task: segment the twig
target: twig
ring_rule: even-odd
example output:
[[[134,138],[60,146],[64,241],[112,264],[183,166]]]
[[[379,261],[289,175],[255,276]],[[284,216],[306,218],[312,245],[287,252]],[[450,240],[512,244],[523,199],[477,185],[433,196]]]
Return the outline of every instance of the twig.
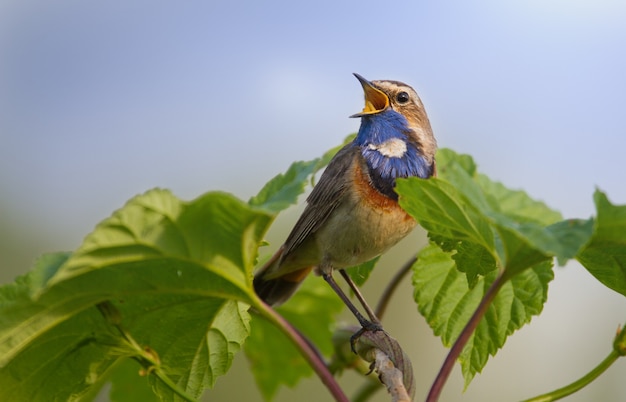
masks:
[[[411,401],[415,391],[415,382],[411,363],[397,341],[384,331],[368,331],[364,332],[357,343],[357,348],[359,355],[367,361],[373,362],[373,367],[379,375],[379,379],[385,384],[394,401]]]
[[[382,383],[386,385],[388,391],[392,398],[392,402],[412,402],[403,383],[403,375],[401,371],[395,367],[393,363],[386,354],[379,349],[374,349],[375,360],[374,363],[374,369],[377,373]]]

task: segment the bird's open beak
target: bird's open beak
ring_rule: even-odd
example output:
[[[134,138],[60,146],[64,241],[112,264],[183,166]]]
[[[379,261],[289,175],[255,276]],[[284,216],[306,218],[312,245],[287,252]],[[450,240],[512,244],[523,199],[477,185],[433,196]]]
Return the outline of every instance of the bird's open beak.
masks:
[[[389,99],[387,95],[378,89],[374,87],[372,83],[358,74],[354,73],[355,77],[359,80],[363,88],[365,97],[365,105],[362,111],[349,117],[361,117],[367,115],[375,114],[383,111],[389,107]]]

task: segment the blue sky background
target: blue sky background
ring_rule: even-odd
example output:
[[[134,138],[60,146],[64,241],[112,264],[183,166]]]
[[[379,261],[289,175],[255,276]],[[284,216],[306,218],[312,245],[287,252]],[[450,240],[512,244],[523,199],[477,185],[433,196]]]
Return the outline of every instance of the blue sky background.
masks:
[[[230,1],[145,2],[4,1],[0,5],[0,218],[2,283],[27,270],[35,257],[45,251],[75,249],[95,224],[136,194],[156,186],[170,189],[187,200],[213,189],[228,190],[245,199],[293,161],[316,157],[358,129],[358,120],[346,117],[362,109],[362,90],[350,73],[357,72],[370,79],[397,79],[414,86],[423,99],[440,146],[473,155],[481,171],[513,188],[521,188],[572,218],[593,215],[592,193],[597,186],[615,203],[626,204],[625,133],[626,80],[626,2],[616,0],[500,1],[301,2],[283,1],[252,2]],[[558,271],[544,315],[511,340],[511,357],[496,357],[503,370],[489,369],[470,388],[464,400],[489,395],[501,372],[527,374],[533,389],[516,382],[507,399],[527,397],[575,379],[606,355],[614,327],[626,318],[624,298],[598,285],[576,263]],[[626,400],[622,381],[626,367],[622,361],[588,393],[571,399],[583,401],[609,395],[611,400]],[[437,363],[424,375],[426,384],[433,378]],[[449,394],[452,401],[460,397],[458,385]]]

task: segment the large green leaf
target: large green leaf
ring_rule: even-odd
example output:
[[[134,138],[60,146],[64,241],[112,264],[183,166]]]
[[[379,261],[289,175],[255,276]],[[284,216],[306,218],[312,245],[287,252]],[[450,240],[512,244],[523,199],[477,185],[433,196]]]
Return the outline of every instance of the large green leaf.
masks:
[[[577,257],[580,262],[592,275],[606,286],[625,296],[626,296],[626,205],[617,206],[610,203],[606,195],[600,191],[595,191],[594,198],[597,211],[597,217],[593,229],[593,237]]]
[[[400,203],[403,208],[416,219],[418,223],[441,241],[445,239],[451,242],[467,241],[475,244],[491,254],[497,259],[495,239],[495,235],[488,218],[481,213],[460,190],[449,182],[435,178],[425,180],[413,178],[398,181],[396,190],[400,195]]]
[[[495,272],[480,277],[471,289],[463,274],[457,270],[451,252],[442,251],[437,245],[431,244],[422,250],[414,267],[413,281],[415,298],[420,312],[426,319],[436,336],[440,336],[444,345],[450,347],[458,337],[496,277]],[[553,279],[550,260],[538,264],[520,273],[503,285],[459,357],[466,384],[485,366],[490,355],[494,355],[504,344],[508,336],[531,320],[532,316],[539,315],[547,298],[548,283]]]
[[[182,202],[164,190],[153,190],[134,199],[99,225],[85,240],[82,246],[64,262],[67,255],[48,256],[25,281],[2,288],[3,302],[0,306],[0,381],[11,386],[1,387],[0,394],[20,395],[32,388],[41,394],[41,399],[34,397],[28,400],[49,400],[43,395],[59,395],[58,399],[67,399],[87,390],[89,385],[97,384],[104,370],[120,358],[138,353],[124,342],[94,306],[109,299],[119,311],[122,325],[139,345],[148,347],[160,360],[160,370],[188,394],[197,395],[214,384],[216,377],[224,373],[249,332],[247,306],[240,303],[252,301],[251,273],[256,257],[256,250],[272,217],[224,193],[209,193],[191,202]],[[172,391],[159,380],[152,380],[155,391],[166,400],[177,400]],[[17,375],[35,364],[42,368],[30,383]],[[60,387],[55,366],[67,366],[64,384]],[[59,333],[71,337],[61,342]],[[84,360],[84,364],[72,364],[77,360]]]
[[[485,213],[492,213],[499,212],[515,218],[519,222],[535,222],[547,225],[557,222],[562,218],[560,213],[549,208],[545,203],[531,198],[522,190],[512,190],[506,187],[501,183],[492,181],[485,175],[478,172],[477,167],[471,156],[464,154],[458,154],[450,149],[444,148],[437,153],[438,170],[438,177],[451,183],[465,193],[469,193],[473,203]]]

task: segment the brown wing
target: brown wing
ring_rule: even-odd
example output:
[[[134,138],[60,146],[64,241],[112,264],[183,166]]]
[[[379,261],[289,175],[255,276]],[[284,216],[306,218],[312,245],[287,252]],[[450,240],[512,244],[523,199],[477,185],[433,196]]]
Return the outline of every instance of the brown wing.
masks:
[[[343,147],[330,162],[316,185],[307,199],[307,206],[292,230],[285,243],[285,249],[282,258],[284,259],[288,254],[292,252],[306,240],[309,236],[317,231],[326,221],[332,212],[341,202],[350,182],[352,176],[350,170],[355,162],[355,160],[360,154],[359,148],[352,143]]]

